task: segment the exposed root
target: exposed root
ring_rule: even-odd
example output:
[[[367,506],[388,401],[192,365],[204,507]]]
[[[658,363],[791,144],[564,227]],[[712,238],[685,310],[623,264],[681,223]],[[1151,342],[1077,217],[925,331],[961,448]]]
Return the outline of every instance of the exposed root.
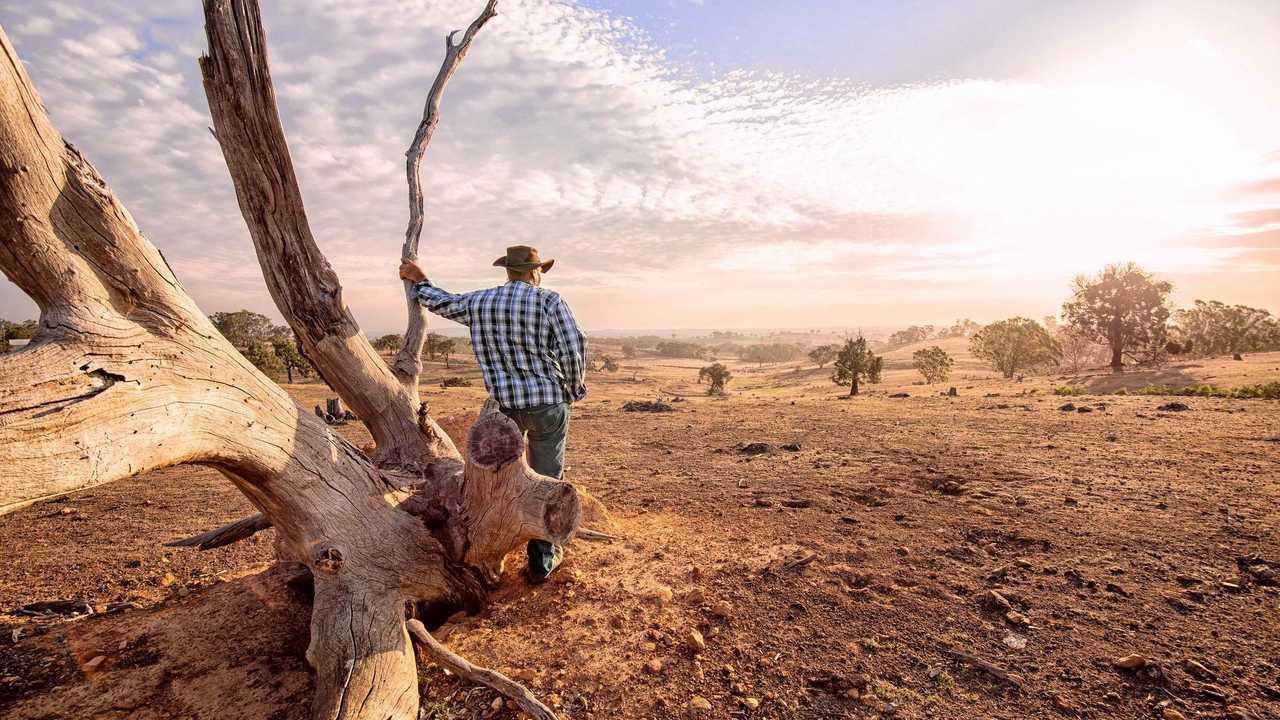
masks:
[[[406,625],[411,637],[427,655],[456,675],[470,682],[491,688],[503,696],[515,702],[522,711],[536,720],[557,720],[557,716],[537,699],[526,687],[495,671],[474,665],[434,638],[420,621],[415,619],[407,620]]]

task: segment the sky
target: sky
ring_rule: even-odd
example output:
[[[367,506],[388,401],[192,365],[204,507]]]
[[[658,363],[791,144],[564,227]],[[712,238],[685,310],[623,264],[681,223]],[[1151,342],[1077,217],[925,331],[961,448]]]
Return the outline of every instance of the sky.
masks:
[[[1280,2],[1230,2],[807,0],[499,0],[499,15],[483,29],[445,94],[442,121],[423,163],[426,209],[422,262],[434,283],[459,293],[502,281],[491,262],[510,244],[532,244],[558,262],[543,284],[563,293],[586,329],[856,327],[1055,314],[1076,274],[1096,272],[1109,262],[1136,261],[1174,283],[1176,305],[1210,298],[1280,311],[1280,42]],[[215,140],[195,60],[205,48],[198,1],[147,3],[103,0],[0,0],[0,19],[60,131],[93,161],[206,313],[247,308],[276,317]],[[403,159],[443,53],[443,34],[466,25],[484,4],[479,0],[262,0],[272,68],[286,131],[315,237],[344,282],[346,302],[369,333],[404,326],[403,291],[395,276],[408,211]],[[0,318],[33,318],[37,308],[8,282],[0,279]]]

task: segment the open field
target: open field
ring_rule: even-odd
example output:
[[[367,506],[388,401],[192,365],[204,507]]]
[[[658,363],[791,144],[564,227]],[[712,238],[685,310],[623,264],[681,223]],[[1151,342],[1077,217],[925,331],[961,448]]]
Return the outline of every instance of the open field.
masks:
[[[706,698],[712,718],[1139,718],[1160,717],[1161,702],[1188,718],[1280,718],[1280,402],[1107,394],[1119,389],[1206,382],[1226,387],[1280,380],[1280,353],[1172,364],[1161,371],[1003,380],[978,367],[955,340],[959,363],[948,385],[916,386],[908,347],[888,354],[885,382],[852,400],[809,363],[750,366],[734,363],[728,399],[706,399],[695,379],[702,362],[645,357],[590,377],[591,396],[574,410],[567,477],[587,487],[611,508],[619,541],[574,544],[556,581],[531,589],[519,578],[514,560],[491,608],[446,625],[447,641],[471,660],[516,674],[569,718],[683,718],[693,696]],[[309,609],[306,589],[291,589],[269,568],[272,532],[207,554],[160,545],[252,512],[233,486],[212,471],[188,467],[156,472],[0,517],[0,716],[7,718],[306,718],[312,691],[305,655]],[[490,708],[494,695],[422,666],[425,718],[513,717]],[[452,370],[431,366],[422,390],[438,418],[475,412],[485,395],[468,357]],[[83,598],[99,612],[74,619],[17,614],[28,603]],[[625,400],[684,397],[670,413],[623,413]],[[307,408],[329,395],[321,384],[289,386]],[[1115,669],[1114,660],[1134,653],[1153,662],[1138,673]],[[956,654],[984,660],[1019,677],[1004,681]],[[473,388],[439,388],[445,374],[476,379]],[[357,422],[340,430],[359,445],[369,438]],[[1055,398],[1051,389],[1067,384],[1092,394]],[[1190,409],[1176,412],[1157,409],[1176,398]],[[706,648],[693,650],[689,631],[698,630]],[[740,450],[754,442],[770,444],[757,454]],[[1066,401],[1089,412],[1059,410]]]

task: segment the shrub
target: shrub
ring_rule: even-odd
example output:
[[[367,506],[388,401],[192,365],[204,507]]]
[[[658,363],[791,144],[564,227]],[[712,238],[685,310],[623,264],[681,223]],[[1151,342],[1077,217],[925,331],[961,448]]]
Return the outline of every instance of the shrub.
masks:
[[[1087,394],[1084,388],[1076,386],[1061,386],[1059,387],[1055,387],[1053,391],[1055,395],[1062,396],[1077,396]]]
[[[469,379],[462,377],[449,377],[444,379],[441,383],[441,388],[460,387],[471,387],[472,383]]]
[[[1060,361],[1061,351],[1058,344],[1039,323],[1025,317],[1015,317],[988,325],[970,338],[970,349],[973,354],[1001,373],[1006,378],[1013,378],[1018,371],[1048,365],[1056,365]]]
[[[705,380],[709,382],[708,395],[721,395],[725,394],[725,387],[727,383],[732,377],[732,373],[722,364],[717,363],[700,369],[698,378],[699,384]]]

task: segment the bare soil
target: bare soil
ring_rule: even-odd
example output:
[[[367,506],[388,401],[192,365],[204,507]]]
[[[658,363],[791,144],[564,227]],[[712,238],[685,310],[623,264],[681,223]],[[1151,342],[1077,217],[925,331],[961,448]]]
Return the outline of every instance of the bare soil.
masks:
[[[1067,384],[1098,391],[1149,384],[1142,374],[1000,380],[962,362],[948,398],[944,386],[920,386],[892,356],[886,382],[851,400],[812,366],[735,367],[728,399],[699,396],[695,361],[629,360],[618,374],[592,375],[592,396],[573,411],[567,477],[590,488],[614,513],[619,541],[574,544],[553,583],[526,586],[514,554],[502,587],[487,611],[446,624],[441,633],[458,652],[522,679],[567,718],[684,718],[695,695],[708,700],[710,718],[1148,718],[1153,717],[1280,718],[1280,402],[1183,398],[1187,412],[1156,410],[1174,398],[1112,395],[1051,396],[1050,387]],[[0,519],[0,718],[306,718],[312,683],[305,663],[310,595],[271,569],[272,533],[208,553],[161,545],[253,512],[232,486],[212,470],[183,466],[39,504]],[[424,718],[514,717],[513,710],[492,710],[493,692],[465,685],[423,664]],[[1280,379],[1280,353],[1230,361],[1187,362],[1158,372],[1226,386]],[[477,378],[466,362],[423,385],[436,416],[473,412],[483,399],[483,387],[439,389],[443,375]],[[95,612],[63,608],[35,617],[19,608],[52,600],[84,600]],[[661,397],[673,401],[674,413],[623,412],[623,402]],[[289,386],[308,408],[329,395],[321,385]],[[1136,653],[1149,662],[1136,672],[1115,668],[1116,660]],[[369,438],[355,422],[341,430],[359,444]],[[1017,676],[1009,682],[978,666],[977,660]]]

